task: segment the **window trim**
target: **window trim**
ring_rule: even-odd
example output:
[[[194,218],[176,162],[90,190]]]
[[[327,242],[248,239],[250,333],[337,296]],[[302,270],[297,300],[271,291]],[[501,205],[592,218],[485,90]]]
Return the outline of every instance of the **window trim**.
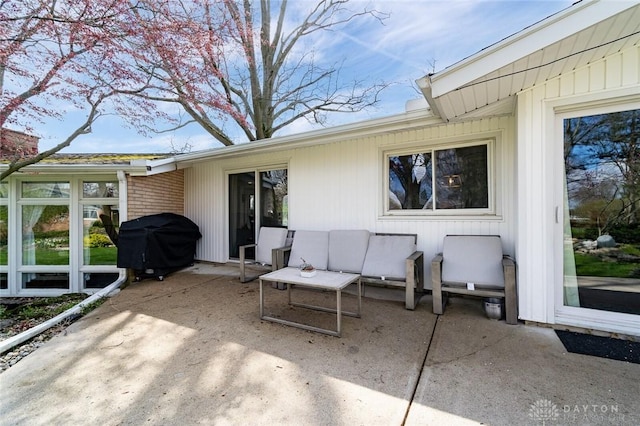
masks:
[[[423,218],[427,217],[432,218],[474,218],[478,217],[485,218],[489,217],[498,218],[496,196],[497,191],[496,178],[497,172],[495,167],[499,141],[496,134],[488,136],[469,139],[458,138],[446,141],[439,141],[435,143],[424,142],[420,145],[414,144],[409,146],[386,149],[382,151],[382,187],[381,214],[382,218]],[[389,210],[389,158],[395,156],[430,152],[434,158],[437,151],[475,146],[487,145],[487,164],[488,208],[460,209],[435,209],[436,202],[433,208],[426,210],[411,209],[401,210]]]
[[[116,206],[122,211],[122,194],[127,188],[122,186],[122,182],[115,171],[108,174],[88,174],[83,176],[54,174],[38,175],[23,175],[9,178],[9,197],[0,199],[0,204],[9,204],[9,249],[11,254],[8,265],[0,266],[0,272],[8,274],[10,282],[15,282],[9,288],[0,290],[0,294],[15,292],[20,295],[37,295],[46,296],[64,293],[81,291],[90,293],[99,290],[94,288],[85,288],[83,284],[83,277],[85,273],[105,273],[122,274],[123,270],[115,265],[85,265],[83,255],[83,244],[82,211],[84,205],[105,204]],[[22,207],[30,205],[65,205],[69,207],[69,215],[70,219],[69,234],[70,253],[68,265],[23,265],[22,248],[16,241],[21,241],[21,237],[18,233],[22,225]],[[39,272],[66,273],[69,277],[69,289],[28,289],[22,288],[21,274]],[[30,198],[22,196],[22,182],[68,182],[70,186],[68,198]],[[83,198],[82,187],[84,181],[99,182],[118,182],[119,188],[117,197],[97,198]]]

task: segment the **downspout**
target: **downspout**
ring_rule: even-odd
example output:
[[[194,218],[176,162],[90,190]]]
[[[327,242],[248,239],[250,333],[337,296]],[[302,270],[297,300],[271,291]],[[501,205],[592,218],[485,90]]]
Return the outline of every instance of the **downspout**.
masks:
[[[121,170],[117,170],[117,176],[119,183],[119,209],[120,213],[119,218],[120,218],[120,222],[128,220],[128,210],[127,181],[125,172]]]
[[[22,343],[33,338],[39,334],[67,319],[81,314],[83,309],[94,302],[106,297],[119,288],[127,279],[126,271],[122,270],[117,280],[111,284],[55,317],[44,322],[17,335],[11,337],[0,342],[0,354],[5,352]]]
[[[439,117],[444,121],[448,121],[448,118],[442,114],[442,112],[438,106],[438,101],[433,97],[432,90],[432,84],[433,86],[432,78],[433,74],[429,74],[415,81],[421,91],[426,100],[429,105],[434,116]]]

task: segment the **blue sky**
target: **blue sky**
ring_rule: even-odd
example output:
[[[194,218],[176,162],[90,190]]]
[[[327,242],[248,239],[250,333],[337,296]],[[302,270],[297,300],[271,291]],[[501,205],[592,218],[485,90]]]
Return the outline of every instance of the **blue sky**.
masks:
[[[430,72],[439,71],[571,5],[572,1],[549,0],[527,1],[511,0],[493,1],[391,0],[367,1],[355,0],[352,6],[365,5],[390,14],[384,25],[369,21],[361,21],[322,35],[321,39],[314,40],[316,59],[334,62],[343,61],[341,74],[350,80],[355,76],[373,83],[382,80],[393,83],[382,94],[380,103],[374,108],[364,112],[332,115],[327,125],[336,125],[392,115],[404,112],[407,101],[421,97],[415,86],[415,80]],[[142,136],[116,116],[106,116],[93,125],[91,133],[80,137],[62,153],[119,153],[168,152],[189,145],[192,152],[222,146],[195,124],[177,132],[149,137]],[[51,121],[42,126],[40,134],[40,150],[48,149],[63,140],[71,131],[63,121]],[[305,120],[301,120],[279,134],[300,133],[314,128]],[[301,9],[309,2],[297,0],[290,2]]]

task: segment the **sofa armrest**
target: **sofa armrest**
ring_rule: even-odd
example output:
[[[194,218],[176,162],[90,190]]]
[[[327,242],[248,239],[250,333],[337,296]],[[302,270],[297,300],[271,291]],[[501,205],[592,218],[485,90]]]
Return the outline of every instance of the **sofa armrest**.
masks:
[[[431,261],[432,279],[432,284],[436,282],[441,283],[441,275],[442,269],[443,257],[442,253],[440,253],[433,257]]]
[[[419,299],[416,298],[416,291],[422,291],[424,287],[424,253],[421,251],[416,251],[408,257],[405,262],[406,274],[406,293],[405,308],[413,311]]]
[[[509,324],[517,324],[518,320],[518,308],[516,278],[516,268],[515,261],[511,258],[505,255],[502,260],[502,264],[504,273],[505,295],[505,304],[506,322]]]
[[[272,249],[272,270],[277,270],[286,267],[291,250],[292,246],[285,246],[281,247]]]
[[[442,314],[444,309],[444,300],[442,294],[442,268],[443,256],[441,252],[432,259],[431,264],[431,276],[432,288],[433,310],[434,314]]]
[[[410,256],[406,259],[406,271],[407,283],[412,282],[414,285],[414,289],[418,290],[422,290],[424,287],[424,253],[421,251],[416,251]]]

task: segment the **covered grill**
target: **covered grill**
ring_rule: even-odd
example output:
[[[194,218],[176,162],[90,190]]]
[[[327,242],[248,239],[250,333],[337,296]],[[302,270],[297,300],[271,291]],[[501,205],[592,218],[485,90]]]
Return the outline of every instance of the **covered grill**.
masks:
[[[117,266],[121,268],[129,268],[134,270],[136,282],[145,277],[154,277],[160,280],[167,274],[193,264],[195,258],[196,242],[202,236],[197,225],[187,218],[183,216],[171,213],[154,214],[121,223],[118,238],[118,245]]]

